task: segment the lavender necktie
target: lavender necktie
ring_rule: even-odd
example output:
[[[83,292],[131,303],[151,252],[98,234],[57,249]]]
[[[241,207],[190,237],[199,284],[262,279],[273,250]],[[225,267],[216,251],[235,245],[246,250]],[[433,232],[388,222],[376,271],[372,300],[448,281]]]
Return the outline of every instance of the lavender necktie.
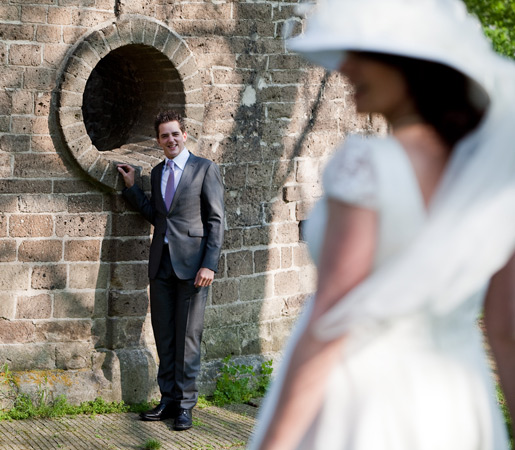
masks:
[[[170,160],[169,160],[167,164],[169,169],[169,174],[167,183],[165,191],[165,203],[167,210],[169,210],[175,193],[175,189],[174,172],[173,168],[174,162]]]

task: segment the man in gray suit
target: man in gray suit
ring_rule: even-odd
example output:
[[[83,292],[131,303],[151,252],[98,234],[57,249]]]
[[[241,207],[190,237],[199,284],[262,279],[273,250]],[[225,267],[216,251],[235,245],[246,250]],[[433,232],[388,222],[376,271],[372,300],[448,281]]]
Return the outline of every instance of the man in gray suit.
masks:
[[[126,187],[122,193],[129,201],[154,227],[149,260],[151,320],[159,359],[158,382],[161,393],[161,401],[157,407],[140,415],[142,420],[156,421],[170,418],[174,418],[174,430],[184,430],[192,427],[192,410],[198,399],[196,381],[200,368],[200,349],[207,292],[217,270],[223,239],[224,221],[223,186],[218,166],[211,161],[191,154],[185,146],[187,135],[182,116],[174,111],[165,111],[156,116],[155,127],[158,143],[164,151],[165,159],[151,170],[151,199],[135,184],[135,168],[125,164],[118,165],[118,169],[123,177]]]

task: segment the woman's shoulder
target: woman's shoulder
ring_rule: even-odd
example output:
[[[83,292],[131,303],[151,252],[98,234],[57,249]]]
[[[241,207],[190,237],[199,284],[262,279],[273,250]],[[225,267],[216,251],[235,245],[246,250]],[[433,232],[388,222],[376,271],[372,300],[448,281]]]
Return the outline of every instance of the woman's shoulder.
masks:
[[[375,165],[375,153],[389,146],[389,137],[349,135],[336,151],[327,165],[323,175],[324,190],[328,196],[347,202],[371,208],[375,208],[377,201],[377,177]]]

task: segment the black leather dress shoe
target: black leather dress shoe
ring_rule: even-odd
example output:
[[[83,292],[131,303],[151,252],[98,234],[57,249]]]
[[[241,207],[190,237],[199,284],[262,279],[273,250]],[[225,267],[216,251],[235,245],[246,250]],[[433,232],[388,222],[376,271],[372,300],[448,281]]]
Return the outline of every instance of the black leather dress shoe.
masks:
[[[179,431],[187,430],[188,429],[192,427],[192,409],[188,409],[180,408],[179,413],[175,419],[174,424],[174,430]]]
[[[172,404],[163,404],[161,403],[153,409],[142,413],[140,415],[141,420],[146,421],[157,421],[164,420],[170,418],[175,418],[179,412],[177,406]]]

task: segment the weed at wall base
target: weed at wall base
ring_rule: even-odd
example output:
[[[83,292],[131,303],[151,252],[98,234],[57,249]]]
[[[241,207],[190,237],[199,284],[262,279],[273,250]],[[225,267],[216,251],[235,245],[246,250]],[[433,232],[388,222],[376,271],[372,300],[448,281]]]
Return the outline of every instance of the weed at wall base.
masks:
[[[213,403],[218,406],[223,406],[230,403],[247,403],[252,397],[260,397],[264,395],[271,381],[272,367],[272,360],[267,361],[262,363],[258,374],[254,369],[252,365],[237,364],[231,361],[231,356],[228,356],[222,360],[222,366],[220,370],[220,374],[216,381],[216,388],[213,394]]]

